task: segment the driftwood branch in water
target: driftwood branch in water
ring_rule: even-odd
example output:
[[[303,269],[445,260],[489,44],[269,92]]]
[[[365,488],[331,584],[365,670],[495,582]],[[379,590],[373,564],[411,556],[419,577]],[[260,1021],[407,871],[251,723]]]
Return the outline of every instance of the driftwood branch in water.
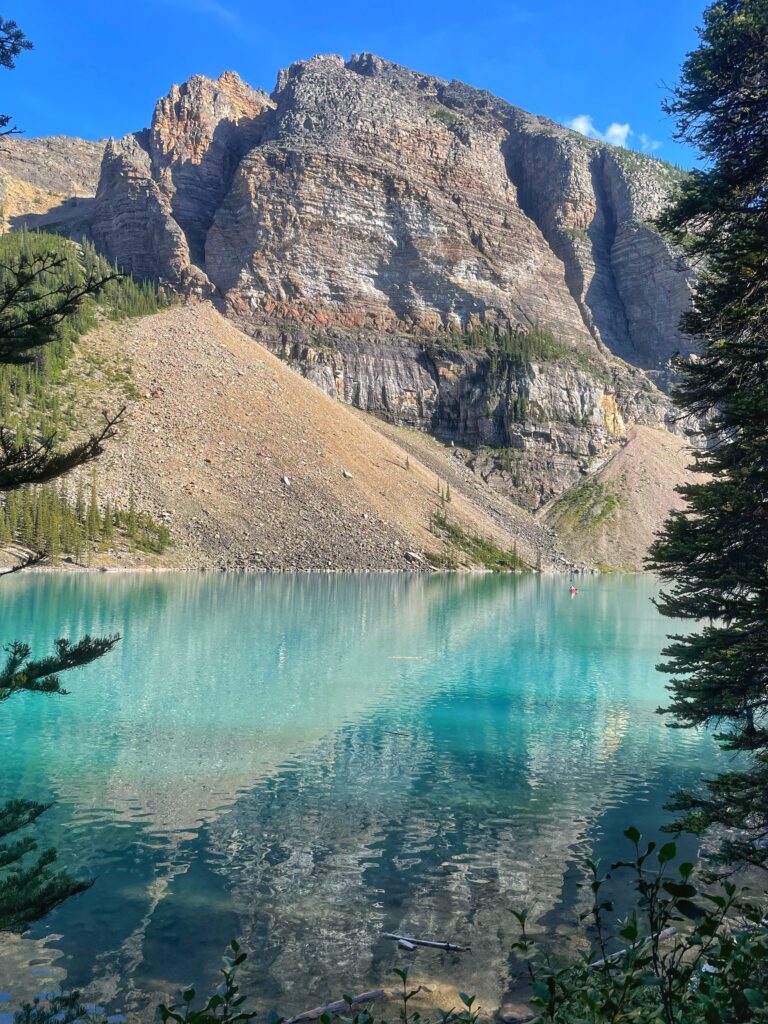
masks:
[[[649,941],[649,938],[644,938],[633,944],[627,948],[619,950],[605,958],[593,962],[587,965],[589,969],[594,969],[617,961],[630,952],[640,947]],[[676,927],[668,927],[653,937],[659,941],[664,941],[674,936],[677,932]]]
[[[285,1024],[296,1024],[300,1022],[317,1020],[325,1014],[334,1015],[342,1012],[351,1006],[358,1006],[385,998],[389,995],[385,989],[377,989],[356,995],[349,1000],[341,999],[303,1012],[291,1018]]]
[[[464,947],[447,942],[442,942],[418,939],[411,936],[403,935],[392,933],[385,933],[384,938],[394,940],[399,943],[403,943],[441,949],[454,952],[468,952],[470,947]]]

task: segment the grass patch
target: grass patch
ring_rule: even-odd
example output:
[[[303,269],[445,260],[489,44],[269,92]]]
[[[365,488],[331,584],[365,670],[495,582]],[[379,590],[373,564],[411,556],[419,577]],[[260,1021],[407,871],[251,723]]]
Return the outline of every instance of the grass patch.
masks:
[[[571,227],[566,227],[561,229],[572,238],[587,242],[590,240],[587,230],[583,228]]]
[[[599,481],[595,479],[588,480],[572,488],[554,503],[548,517],[559,525],[574,528],[598,526],[614,518],[620,509],[628,507],[628,501],[624,492],[624,477],[620,483]]]
[[[459,563],[454,555],[449,552],[425,552],[425,557],[429,564],[435,569],[445,571],[457,571],[460,567]]]
[[[473,563],[493,572],[513,572],[530,571],[530,566],[517,553],[516,546],[511,550],[504,550],[487,538],[467,532],[455,522],[450,521],[443,510],[432,515],[430,527],[434,534],[444,540],[448,548],[448,552],[437,556],[433,555],[426,556],[435,567],[455,569],[459,568],[458,554],[463,554]],[[440,559],[441,564],[435,564],[434,558]]]
[[[430,117],[449,127],[453,126],[459,122],[461,118],[448,108],[441,105],[433,109],[430,113]]]

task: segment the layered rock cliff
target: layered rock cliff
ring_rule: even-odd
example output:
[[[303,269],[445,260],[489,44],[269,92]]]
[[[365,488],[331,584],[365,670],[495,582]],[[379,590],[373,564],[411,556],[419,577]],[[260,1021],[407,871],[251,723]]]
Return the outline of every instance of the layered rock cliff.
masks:
[[[87,232],[92,212],[92,202],[99,180],[101,163],[106,143],[59,136],[37,139],[10,136],[0,139],[0,228],[64,224],[74,234],[78,227]]]
[[[262,138],[264,114],[273,107],[265,93],[250,88],[233,73],[224,73],[216,82],[199,75],[176,87],[157,104],[150,128],[106,145],[90,234],[98,248],[136,276],[166,279],[169,283],[211,291],[203,268],[206,236],[216,212],[227,193],[241,157]]]
[[[471,463],[485,478],[526,507],[538,508],[602,464],[620,445],[630,424],[672,427],[667,401],[654,383],[664,383],[671,354],[690,349],[676,325],[689,300],[691,272],[652,225],[680,174],[658,160],[595,142],[462,83],[439,81],[366,54],[348,60],[326,54],[283,70],[271,97],[227,72],[215,81],[197,75],[158,102],[149,128],[107,145],[87,230],[99,249],[128,271],[216,301],[244,329],[333,396],[402,425],[417,427],[472,450]]]
[[[546,326],[571,343],[591,342],[643,368],[659,369],[684,342],[677,331],[677,319],[687,303],[689,281],[683,264],[649,223],[665,202],[677,172],[660,161],[597,143],[461,83],[446,83],[367,55],[347,61],[335,56],[320,56],[282,71],[271,99],[227,72],[216,82],[196,76],[158,103],[149,129],[107,146],[93,223],[94,236],[107,253],[135,273],[178,281],[190,263],[202,271],[231,307],[255,318],[293,320],[307,326],[431,332],[479,323]],[[164,224],[144,245],[147,212]]]

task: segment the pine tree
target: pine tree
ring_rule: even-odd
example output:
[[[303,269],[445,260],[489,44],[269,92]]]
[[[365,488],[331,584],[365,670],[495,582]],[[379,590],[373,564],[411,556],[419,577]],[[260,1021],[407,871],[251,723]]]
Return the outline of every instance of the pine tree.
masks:
[[[126,523],[129,536],[132,542],[136,543],[138,536],[138,524],[135,494],[132,483],[129,490],[129,503],[127,519]]]
[[[104,546],[108,547],[113,538],[114,532],[114,522],[112,509],[110,501],[107,499],[105,506],[104,511],[101,529],[101,538]]]
[[[82,477],[78,481],[75,503],[75,516],[80,524],[86,525],[86,509],[84,485]]]
[[[685,635],[671,637],[662,669],[673,675],[667,711],[679,727],[716,725],[721,746],[743,755],[733,770],[716,777],[703,791],[677,794],[672,807],[683,812],[682,825],[699,832],[712,825],[725,826],[731,835],[723,856],[758,861],[768,858],[768,364],[768,3],[764,0],[720,0],[706,10],[698,48],[690,54],[667,110],[677,118],[679,139],[700,148],[709,169],[693,171],[661,224],[691,255],[702,270],[684,329],[703,340],[700,358],[682,364],[675,399],[683,411],[699,418],[702,446],[693,459],[697,481],[679,488],[687,507],[671,515],[651,552],[650,567],[671,584],[658,602],[662,614],[708,623]]]
[[[14,21],[0,18],[0,67],[12,70],[15,66],[15,58],[24,51],[32,48],[31,42],[27,39]],[[18,130],[10,126],[10,115],[0,114],[0,136],[14,133]]]
[[[91,478],[90,497],[87,518],[87,524],[88,537],[94,543],[100,539],[102,526],[99,508],[95,473]]]
[[[19,368],[14,380],[24,381],[23,370],[59,341],[63,324],[82,313],[91,296],[96,295],[115,276],[82,266],[71,243],[46,244],[45,240],[31,235],[19,241],[7,236],[0,240],[4,250],[0,262],[0,366]],[[46,805],[17,799],[0,807],[0,929],[22,930],[70,896],[83,891],[90,883],[76,880],[55,868],[56,851],[49,850],[35,856],[35,842],[29,838],[17,838],[17,833],[33,824],[46,809]],[[72,448],[62,448],[55,436],[3,420],[0,424],[0,492],[8,500],[21,490],[21,529],[32,535],[44,528],[41,520],[36,528],[28,485],[46,483],[99,456],[119,417],[108,419],[103,429]],[[64,639],[57,640],[53,654],[35,661],[27,644],[13,641],[4,647],[8,657],[0,666],[0,704],[22,691],[64,695],[59,674],[94,661],[116,644],[118,636],[95,639],[86,636],[76,644]],[[0,19],[0,67],[13,68],[15,56],[31,46],[14,22]],[[41,560],[41,555],[32,553],[9,571],[18,572]],[[7,129],[9,115],[1,115],[0,130]]]

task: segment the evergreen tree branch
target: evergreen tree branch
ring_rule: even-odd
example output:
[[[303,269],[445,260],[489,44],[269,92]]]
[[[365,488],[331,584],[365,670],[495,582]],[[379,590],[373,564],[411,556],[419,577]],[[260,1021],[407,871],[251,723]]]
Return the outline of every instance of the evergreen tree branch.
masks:
[[[115,436],[117,428],[122,421],[126,410],[124,405],[115,415],[103,413],[104,425],[100,431],[91,435],[84,441],[64,451],[57,450],[55,434],[38,441],[25,441],[19,445],[14,431],[0,425],[0,491],[11,491],[30,483],[41,484],[61,477],[73,469],[91,462],[103,453],[105,442]]]
[[[95,268],[88,269],[84,274],[68,276],[59,273],[71,263],[71,254],[54,250],[39,252],[20,252],[0,263],[0,362],[21,363],[31,360],[31,351],[50,342],[57,327],[76,311],[86,298],[98,295],[107,284],[122,277],[116,271],[104,273]]]
[[[4,576],[14,574],[45,562],[49,554],[45,551],[33,551],[19,558],[18,562],[9,568],[3,569],[0,573],[0,579]]]
[[[66,695],[67,691],[62,688],[58,677],[59,673],[82,667],[99,658],[114,648],[121,638],[119,634],[96,639],[86,636],[74,644],[63,638],[56,641],[56,654],[36,661],[29,661],[31,652],[28,644],[16,641],[6,645],[7,660],[0,670],[0,703],[21,691],[39,692],[49,694]]]

